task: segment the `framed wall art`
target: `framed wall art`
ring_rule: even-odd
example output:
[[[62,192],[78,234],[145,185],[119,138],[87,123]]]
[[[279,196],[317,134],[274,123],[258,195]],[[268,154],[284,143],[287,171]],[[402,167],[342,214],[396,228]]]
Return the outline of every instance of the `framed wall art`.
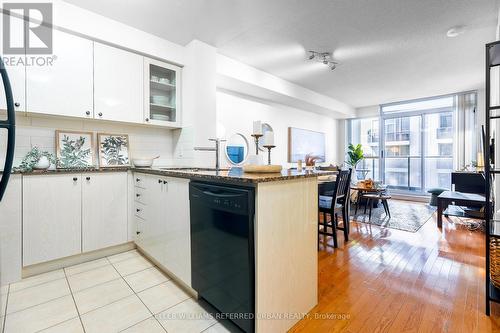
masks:
[[[98,133],[97,138],[98,145],[99,163],[99,167],[125,167],[130,165],[129,160],[129,138],[127,134],[118,134],[102,133]]]
[[[56,138],[56,155],[58,159],[57,168],[86,168],[94,166],[94,150],[93,133],[91,132],[56,130],[55,134]]]

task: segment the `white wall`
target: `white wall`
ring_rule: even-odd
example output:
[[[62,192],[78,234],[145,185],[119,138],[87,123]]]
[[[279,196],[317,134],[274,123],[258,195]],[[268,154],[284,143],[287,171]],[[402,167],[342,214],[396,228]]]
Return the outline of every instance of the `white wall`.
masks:
[[[205,167],[215,167],[215,154],[212,152],[201,152],[192,150],[196,146],[212,146],[215,144],[207,139],[216,137],[216,49],[208,44],[195,40],[186,45],[186,65],[183,70],[183,105],[182,124],[183,128],[174,132],[174,156],[175,160],[178,165]]]
[[[217,54],[217,86],[220,88],[253,96],[262,99],[276,101],[277,103],[337,118],[349,118],[355,116],[355,111],[353,107],[340,101],[282,79],[276,76],[255,68],[223,55]]]
[[[380,114],[380,106],[378,105],[371,105],[373,106],[368,106],[356,108],[356,116],[357,118],[374,117],[378,117]]]
[[[115,123],[92,120],[59,118],[55,117],[32,117],[21,115],[16,118],[16,145],[14,166],[18,166],[25,155],[33,146],[37,146],[42,149],[55,154],[55,129],[81,131],[90,131],[95,132],[94,137],[94,144],[96,141],[96,133],[99,132],[125,134],[129,135],[130,146],[129,157],[138,157],[142,156],[149,157],[160,155],[159,159],[155,161],[155,165],[171,165],[173,161],[172,131],[168,129]],[[0,135],[0,151],[6,151],[6,133],[2,132]],[[3,153],[0,157],[0,169],[4,166],[4,157]],[[98,161],[97,150],[97,146],[94,153],[94,159],[96,166]]]
[[[338,144],[337,140],[338,130],[338,121],[332,118],[314,113],[296,109],[283,105],[270,103],[247,96],[234,94],[226,91],[217,91],[217,118],[218,132],[223,133],[228,137],[235,133],[240,133],[245,135],[250,144],[251,150],[254,154],[255,148],[251,135],[254,120],[259,120],[270,124],[273,128],[275,135],[275,143],[277,147],[272,150],[272,163],[287,166],[289,165],[287,161],[288,127],[294,127],[322,132],[326,134],[326,163],[338,163],[344,159],[338,157]],[[225,155],[222,155],[223,165],[228,165]]]

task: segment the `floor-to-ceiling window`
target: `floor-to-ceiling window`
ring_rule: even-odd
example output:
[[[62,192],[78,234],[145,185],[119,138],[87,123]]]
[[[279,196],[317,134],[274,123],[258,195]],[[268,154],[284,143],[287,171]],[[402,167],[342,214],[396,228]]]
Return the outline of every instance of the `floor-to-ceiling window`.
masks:
[[[459,155],[458,138],[463,141],[463,145],[468,139],[462,134],[469,130],[463,127],[466,112],[475,113],[476,93],[473,92],[381,105],[379,117],[353,119],[348,122],[347,134],[348,143],[361,143],[367,157],[358,167],[357,178],[370,178],[384,182],[394,191],[425,194],[428,189],[438,187],[451,189],[451,172],[457,168],[457,160],[454,155]],[[470,146],[474,146],[476,142],[466,142]]]
[[[380,174],[380,165],[379,154],[380,148],[379,144],[380,140],[379,129],[379,118],[377,117],[370,118],[354,119],[349,121],[350,125],[348,129],[350,139],[349,142],[355,145],[361,144],[363,148],[365,159],[362,160],[357,167],[357,178],[369,178],[379,180]]]

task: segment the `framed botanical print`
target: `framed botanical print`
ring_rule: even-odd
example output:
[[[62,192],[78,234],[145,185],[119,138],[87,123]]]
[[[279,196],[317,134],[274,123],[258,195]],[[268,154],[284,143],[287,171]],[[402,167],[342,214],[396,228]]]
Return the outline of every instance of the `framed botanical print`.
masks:
[[[56,155],[58,159],[57,168],[86,168],[94,166],[94,151],[93,132],[88,132],[72,131],[56,130]]]
[[[129,138],[127,134],[120,134],[98,133],[97,137],[98,139],[98,143],[99,163],[100,167],[124,167],[129,166]]]

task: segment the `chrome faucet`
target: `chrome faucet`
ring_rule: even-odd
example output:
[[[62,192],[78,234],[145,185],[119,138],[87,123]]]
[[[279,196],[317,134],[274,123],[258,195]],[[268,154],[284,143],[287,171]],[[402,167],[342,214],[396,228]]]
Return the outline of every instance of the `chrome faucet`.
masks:
[[[220,164],[219,160],[220,156],[220,144],[221,142],[225,142],[226,140],[215,138],[217,139],[212,138],[208,140],[211,141],[215,142],[215,147],[194,147],[194,150],[197,151],[212,151],[216,153],[216,167],[215,165],[216,171],[218,171],[220,170]]]

